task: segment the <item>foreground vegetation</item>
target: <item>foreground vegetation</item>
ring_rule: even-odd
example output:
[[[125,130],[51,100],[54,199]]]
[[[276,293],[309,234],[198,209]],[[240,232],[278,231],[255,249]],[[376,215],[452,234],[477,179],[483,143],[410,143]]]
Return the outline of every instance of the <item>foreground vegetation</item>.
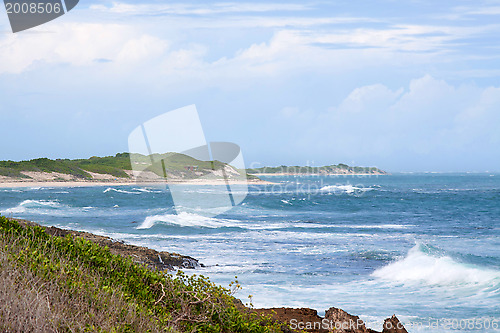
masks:
[[[17,221],[0,216],[0,305],[0,331],[19,332],[252,332],[281,332],[280,325],[243,307],[232,295],[239,287],[237,281],[228,289],[216,285],[203,276],[188,276],[180,272],[174,275],[134,263],[128,258],[113,254],[107,249],[85,239],[69,235],[62,237],[49,235],[39,226],[22,226]]]

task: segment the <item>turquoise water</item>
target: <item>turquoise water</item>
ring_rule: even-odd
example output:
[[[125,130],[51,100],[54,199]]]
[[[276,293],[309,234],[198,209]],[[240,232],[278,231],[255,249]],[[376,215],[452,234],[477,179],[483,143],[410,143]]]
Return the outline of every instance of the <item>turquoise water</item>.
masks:
[[[124,240],[130,243],[193,256],[207,266],[195,271],[209,276],[216,282],[226,285],[237,275],[244,288],[236,295],[246,302],[251,293],[255,307],[287,306],[317,308],[320,313],[331,306],[340,307],[351,313],[360,315],[371,327],[380,329],[382,319],[396,313],[408,326],[410,332],[495,332],[500,324],[500,175],[478,174],[408,174],[373,177],[318,177],[268,177],[275,185],[251,185],[249,194],[241,205],[217,217],[204,217],[201,211],[194,210],[176,215],[168,190],[136,186],[72,188],[36,188],[0,189],[0,214],[29,219],[42,224],[87,231]],[[215,189],[193,188],[193,191],[206,191],[208,201]]]

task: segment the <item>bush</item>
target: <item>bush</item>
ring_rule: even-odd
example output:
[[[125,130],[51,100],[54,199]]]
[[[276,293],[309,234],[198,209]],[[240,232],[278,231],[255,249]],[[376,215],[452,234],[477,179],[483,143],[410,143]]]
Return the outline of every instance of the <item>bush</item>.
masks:
[[[215,332],[280,332],[280,325],[265,317],[237,308],[233,294],[240,288],[236,280],[229,289],[218,286],[203,276],[187,276],[180,270],[174,275],[134,263],[131,259],[117,255],[91,241],[69,235],[62,237],[48,235],[41,226],[21,226],[17,221],[0,216],[0,266],[2,274],[11,278],[2,278],[0,290],[0,330],[19,331],[36,331],[35,327],[44,327],[44,331],[158,332],[180,331]],[[30,302],[35,303],[33,307],[19,306]]]

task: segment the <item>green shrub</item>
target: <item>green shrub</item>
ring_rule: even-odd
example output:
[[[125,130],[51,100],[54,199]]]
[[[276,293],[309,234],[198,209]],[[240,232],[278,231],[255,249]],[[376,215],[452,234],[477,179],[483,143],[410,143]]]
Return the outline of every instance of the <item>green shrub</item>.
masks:
[[[265,317],[237,308],[233,295],[240,287],[236,280],[228,289],[217,285],[204,276],[189,276],[180,271],[174,275],[135,263],[129,258],[113,254],[106,248],[85,239],[69,235],[62,237],[48,235],[41,226],[22,226],[16,221],[0,216],[0,239],[1,249],[15,265],[48,282],[55,282],[60,289],[71,295],[80,303],[67,305],[68,313],[81,307],[88,308],[81,318],[89,331],[94,331],[100,324],[95,318],[107,310],[115,322],[109,330],[119,332],[136,331],[141,327],[150,327],[145,331],[218,332],[280,332],[280,325]],[[73,330],[73,322],[63,322],[59,324],[62,330]],[[123,301],[125,305],[113,306],[114,302],[110,302],[111,296]],[[32,288],[26,284],[25,289]],[[2,317],[0,312],[0,329]]]

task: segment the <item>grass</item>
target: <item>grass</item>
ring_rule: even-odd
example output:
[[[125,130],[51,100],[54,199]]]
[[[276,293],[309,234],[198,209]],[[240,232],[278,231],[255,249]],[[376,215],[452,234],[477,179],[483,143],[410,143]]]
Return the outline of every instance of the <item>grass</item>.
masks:
[[[118,178],[129,178],[129,176],[125,171],[132,170],[131,159],[135,167],[140,168],[144,165],[148,166],[146,170],[154,172],[158,176],[164,177],[164,168],[172,175],[183,178],[194,178],[210,174],[215,170],[221,170],[228,164],[218,161],[202,161],[183,154],[172,153],[162,154],[154,154],[147,156],[139,154],[119,153],[114,156],[98,157],[94,156],[87,159],[58,159],[54,160],[46,158],[42,158],[25,161],[0,161],[0,176],[30,178],[21,173],[25,171],[48,172],[48,173],[55,172],[66,174],[82,179],[92,179],[90,172],[102,174],[108,174]],[[190,166],[197,166],[196,172],[186,170]],[[245,174],[240,172],[242,176]]]
[[[24,161],[0,161],[0,175],[12,177],[26,177],[20,172],[24,171],[47,172],[56,172],[64,174],[68,174],[83,179],[92,179],[92,176],[87,172],[93,172],[103,174],[109,174],[118,177],[128,178],[129,177],[123,170],[131,170],[129,154],[123,153],[114,156],[100,157],[92,157],[88,159],[78,159],[74,160],[66,159],[58,159],[54,160],[46,158],[41,158]]]
[[[0,161],[0,170],[3,170],[1,175],[12,176],[22,176],[21,171],[55,172],[66,174],[70,174],[83,179],[92,179],[91,175],[86,172],[69,160],[53,160],[46,158],[40,158],[27,161],[13,162],[15,161]]]
[[[174,275],[134,263],[129,258],[111,254],[109,250],[87,240],[69,235],[62,237],[48,235],[40,226],[22,226],[16,221],[0,216],[0,305],[0,331],[19,332],[247,332],[281,332],[281,325],[268,318],[239,307],[233,295],[239,288],[237,281],[226,288],[218,286],[202,276],[188,276],[180,271]]]

